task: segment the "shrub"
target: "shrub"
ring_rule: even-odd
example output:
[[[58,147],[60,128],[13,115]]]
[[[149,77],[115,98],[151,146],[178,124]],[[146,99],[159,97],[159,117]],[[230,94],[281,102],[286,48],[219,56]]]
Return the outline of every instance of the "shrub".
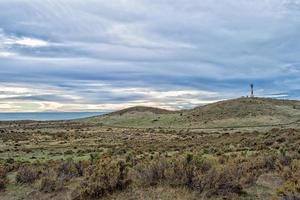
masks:
[[[286,181],[281,187],[277,188],[277,194],[284,198],[285,199],[299,199],[300,197],[300,162],[299,160],[295,160],[291,163],[290,167],[286,173]]]
[[[56,178],[55,173],[53,172],[48,172],[48,173],[44,175],[44,176],[41,180],[40,184],[39,189],[41,192],[48,193],[56,191],[62,189],[64,184],[64,180],[60,178]]]
[[[69,160],[65,161],[61,161],[61,163],[56,163],[55,165],[56,167],[52,169],[47,168],[47,169],[42,172],[41,176],[42,178],[40,182],[39,189],[42,192],[48,193],[56,191],[62,189],[65,183],[73,178],[83,176],[84,170],[84,169],[88,164],[88,162],[85,162],[81,161],[77,163],[76,163],[72,160]]]
[[[242,187],[240,183],[239,182],[239,176],[237,175],[237,171],[235,167],[228,165],[218,170],[220,171],[216,171],[217,173],[215,177],[216,178],[215,182],[216,182],[213,188],[211,188],[215,194],[220,195],[226,196],[232,194],[241,194],[242,192]]]
[[[5,188],[8,181],[7,182],[7,178],[6,175],[7,177],[7,172],[5,168],[5,167],[0,165],[0,191],[3,191]]]
[[[144,185],[145,186],[151,186],[156,185],[161,181],[165,179],[166,169],[167,171],[168,165],[168,164],[165,158],[157,158],[155,159],[149,163],[141,164],[137,166],[136,165],[134,176],[135,180],[140,184]]]
[[[203,173],[205,173],[209,171],[213,166],[213,165],[212,161],[210,161],[207,159],[199,158],[201,159],[199,159],[195,161],[198,169],[199,170]],[[224,161],[222,156],[221,160],[222,159],[221,163],[222,161],[223,165],[225,163],[225,159]]]
[[[239,181],[240,180],[240,176],[238,173],[238,169],[235,167],[227,163],[227,165],[221,166],[217,166],[213,165],[207,170],[209,171],[204,172],[200,170],[197,170],[193,179],[193,185],[194,189],[200,192],[204,192],[205,191],[206,196],[220,195],[223,196],[229,196],[233,194],[238,194],[242,193],[242,187]]]
[[[39,178],[40,172],[36,169],[32,167],[28,166],[24,166],[19,169],[17,173],[16,180],[19,183],[26,184],[30,184],[32,183]]]
[[[44,178],[42,178],[41,181],[39,190],[42,192],[48,193],[53,192],[56,190],[56,180],[52,178],[46,177]]]
[[[95,153],[90,153],[90,158],[91,162],[96,162],[94,161],[99,160],[100,157],[99,154]]]
[[[64,155],[71,155],[75,153],[71,150],[68,150],[64,152]]]
[[[80,187],[80,195],[81,199],[94,198],[100,198],[115,191],[120,191],[126,188],[130,183],[130,181],[127,176],[128,172],[126,166],[124,162],[113,162],[110,158],[105,160],[101,160],[96,164],[90,167],[87,172],[85,179],[82,183]]]
[[[0,192],[4,190],[5,190],[7,181],[6,180],[5,178],[0,178]]]
[[[5,167],[1,165],[0,166],[0,177],[6,177],[7,173],[7,171]]]
[[[286,155],[280,155],[278,159],[279,159],[280,164],[284,166],[289,166],[291,164],[292,160],[290,156]]]
[[[277,189],[277,194],[283,197],[283,199],[299,199],[300,197],[300,184],[299,180],[295,179],[291,179],[293,180],[288,180],[288,181],[284,183],[285,184]]]
[[[276,168],[276,157],[272,155],[270,156],[268,156],[264,157],[264,168],[268,169],[269,170],[275,170]]]
[[[188,156],[186,159],[178,159],[173,161],[168,165],[168,169],[166,171],[166,176],[168,183],[172,186],[176,186],[174,185],[181,186],[186,186],[190,188],[192,188],[194,184],[193,181],[195,174],[196,170],[196,166],[194,161]]]
[[[161,182],[169,184],[171,186],[187,187],[191,189],[199,191],[200,193],[205,191],[208,196],[217,195],[228,196],[232,194],[238,194],[242,193],[242,187],[239,181],[243,174],[239,174],[239,170],[234,165],[238,163],[227,163],[223,166],[218,165],[217,162],[210,161],[204,158],[200,160],[193,159],[189,156],[185,157],[187,158],[182,158],[169,161],[163,158],[155,160],[148,164],[143,165],[138,167],[135,171],[138,183],[143,183],[144,186],[149,186],[157,184]]]
[[[57,173],[57,177],[61,179],[68,180],[73,179],[71,178],[82,176],[83,174],[83,168],[81,164],[81,162],[77,163],[76,163],[72,160],[67,160],[69,161],[64,161],[58,166]]]

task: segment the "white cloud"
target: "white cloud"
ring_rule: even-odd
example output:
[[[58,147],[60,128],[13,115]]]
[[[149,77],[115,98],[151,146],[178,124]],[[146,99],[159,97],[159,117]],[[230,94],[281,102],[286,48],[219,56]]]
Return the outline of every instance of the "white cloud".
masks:
[[[1,48],[0,51],[0,57],[11,57],[16,56],[16,54],[11,52],[9,52],[1,51]]]
[[[44,47],[49,45],[50,44],[46,41],[38,39],[30,38],[23,37],[25,38],[17,38],[14,40],[12,39],[8,40],[6,44],[14,44],[30,47],[34,48],[37,47]]]
[[[0,91],[0,104],[7,106],[3,107],[3,111],[7,111],[11,110],[16,111],[49,111],[111,111],[132,106],[151,106],[174,110],[181,108],[187,108],[211,102],[215,102],[215,100],[208,100],[206,99],[216,98],[220,95],[215,92],[188,89],[186,90],[159,90],[152,88],[140,87],[136,88],[130,87],[125,87],[121,88],[117,85],[113,85],[103,82],[85,82],[81,83],[77,83],[83,90],[76,90],[76,86],[74,84],[74,90],[70,91],[69,90],[53,86],[25,84],[21,86],[16,84],[2,84]],[[93,102],[88,99],[100,94],[107,94],[108,99],[103,100],[99,99],[98,102]],[[132,96],[139,95],[140,99],[124,101],[124,102],[115,101],[120,95],[125,98],[129,98]],[[39,98],[43,96],[43,100]],[[61,100],[66,99],[66,101]]]
[[[32,48],[30,49],[37,48],[46,47],[50,45],[48,42],[40,39],[25,37],[19,37],[9,36],[5,34],[4,33],[2,29],[0,29],[0,57],[7,58],[16,58],[21,56],[19,52],[17,51],[19,51],[18,47],[24,48]]]
[[[19,38],[17,37],[7,37],[7,35],[5,39],[2,35],[2,41],[4,45],[18,45],[33,48],[44,47],[49,46],[49,43],[46,41],[39,39],[24,37]]]

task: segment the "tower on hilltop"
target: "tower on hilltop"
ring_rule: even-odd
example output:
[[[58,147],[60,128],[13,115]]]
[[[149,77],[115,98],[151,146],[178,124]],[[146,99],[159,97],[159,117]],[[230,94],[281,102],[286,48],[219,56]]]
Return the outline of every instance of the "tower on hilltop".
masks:
[[[253,98],[254,96],[254,84],[250,84],[250,90],[251,88],[250,97]]]

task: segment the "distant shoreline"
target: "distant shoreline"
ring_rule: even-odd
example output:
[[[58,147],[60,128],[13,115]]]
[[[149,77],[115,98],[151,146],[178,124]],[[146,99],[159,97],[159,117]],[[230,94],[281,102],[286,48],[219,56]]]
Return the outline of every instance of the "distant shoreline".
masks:
[[[47,121],[67,120],[72,120],[102,115],[108,113],[106,112],[0,112],[0,121],[23,121],[28,120]]]

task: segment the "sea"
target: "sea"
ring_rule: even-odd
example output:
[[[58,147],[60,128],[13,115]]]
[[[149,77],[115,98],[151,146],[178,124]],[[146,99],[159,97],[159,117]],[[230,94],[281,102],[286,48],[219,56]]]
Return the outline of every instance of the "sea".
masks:
[[[79,119],[89,117],[97,116],[105,114],[107,113],[102,112],[10,112],[8,113],[0,112],[0,121],[19,121],[26,120],[45,121],[65,120]]]

